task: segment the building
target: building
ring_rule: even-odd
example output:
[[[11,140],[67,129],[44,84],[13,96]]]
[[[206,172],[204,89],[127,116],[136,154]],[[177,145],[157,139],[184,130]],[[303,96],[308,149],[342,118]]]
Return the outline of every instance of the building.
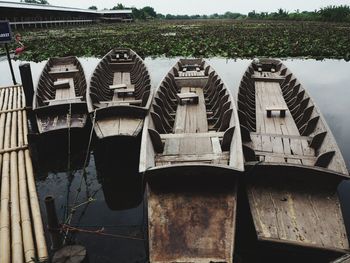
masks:
[[[1,1],[0,2],[0,20],[6,20],[10,21],[11,26],[15,28],[20,27],[39,27],[56,26],[68,24],[81,24],[101,22],[133,22],[132,10],[99,10],[101,11],[94,10],[64,7],[48,5],[34,4],[2,1]]]

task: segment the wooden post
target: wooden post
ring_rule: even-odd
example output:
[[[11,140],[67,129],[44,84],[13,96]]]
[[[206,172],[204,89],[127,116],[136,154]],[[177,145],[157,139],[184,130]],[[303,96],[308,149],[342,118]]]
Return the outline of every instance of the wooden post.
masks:
[[[5,47],[8,61],[12,77],[13,83],[15,85],[17,84],[14,73],[12,65],[12,62],[10,56],[8,45],[9,44],[5,43]]]
[[[45,204],[47,216],[48,226],[50,235],[51,243],[52,241],[51,250],[55,250],[59,249],[62,245],[62,239],[60,234],[58,218],[57,217],[56,211],[54,198],[51,196],[47,196],[45,199]]]
[[[26,103],[26,107],[32,107],[33,102],[34,90],[32,77],[31,68],[29,63],[24,63],[19,66],[20,73],[23,87],[25,95]]]

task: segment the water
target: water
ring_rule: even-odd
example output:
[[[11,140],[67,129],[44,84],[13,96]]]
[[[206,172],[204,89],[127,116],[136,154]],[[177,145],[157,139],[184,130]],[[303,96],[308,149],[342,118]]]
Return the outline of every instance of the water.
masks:
[[[56,205],[60,218],[66,218],[66,205],[75,203],[78,207],[72,218],[71,224],[85,230],[95,231],[103,228],[104,232],[109,234],[108,236],[80,230],[75,236],[76,243],[85,245],[88,250],[90,262],[147,262],[147,243],[144,239],[147,235],[144,228],[146,213],[143,202],[132,197],[140,195],[143,186],[140,180],[131,176],[129,172],[123,170],[116,164],[116,169],[97,173],[94,155],[91,155],[87,171],[86,181],[82,175],[82,170],[78,170],[70,175],[55,168],[56,172],[41,169],[37,171],[37,187],[43,212],[44,212],[43,199],[48,195],[53,195],[56,200]],[[350,95],[350,63],[342,60],[327,60],[321,61],[297,59],[288,59],[283,62],[288,66],[308,91],[321,110],[334,135],[343,154],[348,167],[350,167],[350,123],[348,115],[350,111],[349,99]],[[214,67],[230,89],[236,94],[238,85],[242,75],[250,62],[250,60],[230,60],[219,58],[213,58],[208,61]],[[156,86],[175,63],[178,58],[146,58],[145,62],[152,76],[152,82]],[[350,181],[340,184],[339,190],[343,206],[346,223],[350,227]],[[9,85],[12,81],[6,61],[0,61],[0,86]],[[85,71],[88,80],[100,59],[95,58],[80,58]],[[31,64],[34,84],[36,83],[45,62]],[[18,67],[21,62],[14,60],[14,67],[17,80],[20,81]],[[133,208],[120,210],[126,204]],[[63,161],[64,166],[67,161]]]

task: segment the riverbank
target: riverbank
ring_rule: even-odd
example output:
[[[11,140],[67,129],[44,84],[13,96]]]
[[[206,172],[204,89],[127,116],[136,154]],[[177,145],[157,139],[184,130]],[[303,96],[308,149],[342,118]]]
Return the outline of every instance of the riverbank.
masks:
[[[21,60],[41,61],[54,56],[65,56],[72,55],[81,57],[102,56],[113,47],[130,47],[136,51],[142,56],[163,56],[170,57],[181,56],[239,58],[251,58],[256,56],[275,57],[283,58],[288,57],[307,57],[319,59],[332,58],[350,60],[350,24],[319,22],[279,21],[215,20],[185,20],[183,21],[161,21],[139,22],[128,24],[101,24],[72,27],[41,29],[28,29],[13,33],[20,33],[27,48],[25,52],[19,56]],[[13,43],[12,48],[17,47]]]

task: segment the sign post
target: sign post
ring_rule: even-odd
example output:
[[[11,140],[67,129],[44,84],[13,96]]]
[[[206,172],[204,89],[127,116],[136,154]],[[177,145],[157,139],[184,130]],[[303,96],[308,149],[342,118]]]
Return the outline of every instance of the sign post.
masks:
[[[5,45],[6,52],[9,65],[12,77],[13,83],[15,85],[17,84],[14,73],[10,56],[8,45],[12,40],[12,34],[9,22],[7,21],[0,21],[0,43],[4,43]]]

